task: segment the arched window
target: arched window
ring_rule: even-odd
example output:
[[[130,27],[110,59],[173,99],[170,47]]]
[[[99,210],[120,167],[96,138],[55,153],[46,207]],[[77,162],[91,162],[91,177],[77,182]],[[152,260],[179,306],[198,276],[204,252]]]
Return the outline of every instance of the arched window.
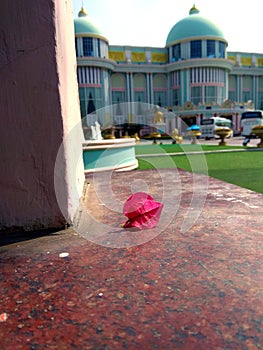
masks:
[[[115,104],[119,105],[119,107],[117,109],[119,114],[120,114],[120,104],[126,101],[125,99],[126,91],[125,85],[126,83],[125,77],[121,74],[119,73],[114,73],[116,74],[112,74],[111,79],[112,100],[112,103]],[[122,110],[121,113],[123,112]]]
[[[153,77],[153,81],[154,99],[154,104],[163,107],[167,106],[167,77],[163,74],[157,74]]]
[[[142,74],[135,74],[133,78],[134,90],[134,102],[139,102],[139,104],[142,102],[146,102],[146,80],[144,75]]]
[[[237,89],[236,85],[237,85],[236,81],[236,77],[234,76],[229,76],[228,80],[229,84],[228,98],[232,101],[234,102],[237,101]]]

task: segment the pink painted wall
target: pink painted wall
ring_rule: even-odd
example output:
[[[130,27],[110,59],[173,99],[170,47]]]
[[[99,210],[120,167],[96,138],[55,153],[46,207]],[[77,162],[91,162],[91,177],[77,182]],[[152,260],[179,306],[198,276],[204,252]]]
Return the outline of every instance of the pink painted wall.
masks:
[[[28,229],[63,227],[66,221],[72,221],[78,207],[84,183],[83,163],[80,158],[82,153],[82,132],[80,126],[80,116],[76,70],[76,62],[74,46],[74,32],[72,2],[67,0],[36,0],[18,1],[0,0],[1,21],[0,26],[0,112],[1,119],[0,150],[0,228],[12,227],[16,226]],[[60,162],[56,169],[56,176],[54,176],[55,163],[58,151],[63,139],[65,140],[60,156]],[[59,186],[55,189],[54,178],[58,180]]]

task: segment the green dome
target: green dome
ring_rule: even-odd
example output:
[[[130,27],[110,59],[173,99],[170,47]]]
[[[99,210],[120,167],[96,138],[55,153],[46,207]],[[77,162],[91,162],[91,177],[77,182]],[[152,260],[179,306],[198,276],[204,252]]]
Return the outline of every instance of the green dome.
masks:
[[[74,20],[74,25],[75,35],[78,36],[89,36],[101,38],[106,41],[108,41],[103,34],[101,30],[97,24],[92,20],[88,16],[84,9],[85,8],[82,8],[78,15],[78,18]]]
[[[192,38],[201,38],[203,37],[210,38],[208,37],[221,39],[225,41],[224,35],[220,28],[210,20],[204,17],[199,14],[199,11],[194,5],[189,12],[189,16],[184,18],[175,24],[169,33],[166,42],[166,46],[171,46],[171,45],[184,40]]]

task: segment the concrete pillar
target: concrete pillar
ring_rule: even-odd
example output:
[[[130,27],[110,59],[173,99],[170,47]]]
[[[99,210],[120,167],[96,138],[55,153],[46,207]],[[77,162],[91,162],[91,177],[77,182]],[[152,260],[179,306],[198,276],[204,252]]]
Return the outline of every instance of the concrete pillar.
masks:
[[[70,0],[37,0],[17,1],[1,0],[0,5],[1,20],[0,27],[0,75],[1,87],[0,91],[1,119],[0,155],[1,159],[0,176],[0,228],[18,227],[28,230],[54,228],[61,228],[72,222],[77,212],[84,184],[84,169],[82,159],[82,146],[83,134],[81,129],[74,42],[73,8]],[[54,181],[59,185],[55,189]],[[56,162],[59,149],[59,156]]]

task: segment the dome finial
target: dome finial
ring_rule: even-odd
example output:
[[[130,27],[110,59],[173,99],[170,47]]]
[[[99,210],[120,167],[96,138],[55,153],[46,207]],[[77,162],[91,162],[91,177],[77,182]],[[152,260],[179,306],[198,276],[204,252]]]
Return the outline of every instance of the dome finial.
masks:
[[[83,0],[82,1],[82,5],[81,9],[78,14],[78,17],[82,17],[87,16],[87,13],[84,8],[83,4]]]
[[[193,5],[189,12],[189,15],[196,14],[198,14],[200,12],[194,3]]]

